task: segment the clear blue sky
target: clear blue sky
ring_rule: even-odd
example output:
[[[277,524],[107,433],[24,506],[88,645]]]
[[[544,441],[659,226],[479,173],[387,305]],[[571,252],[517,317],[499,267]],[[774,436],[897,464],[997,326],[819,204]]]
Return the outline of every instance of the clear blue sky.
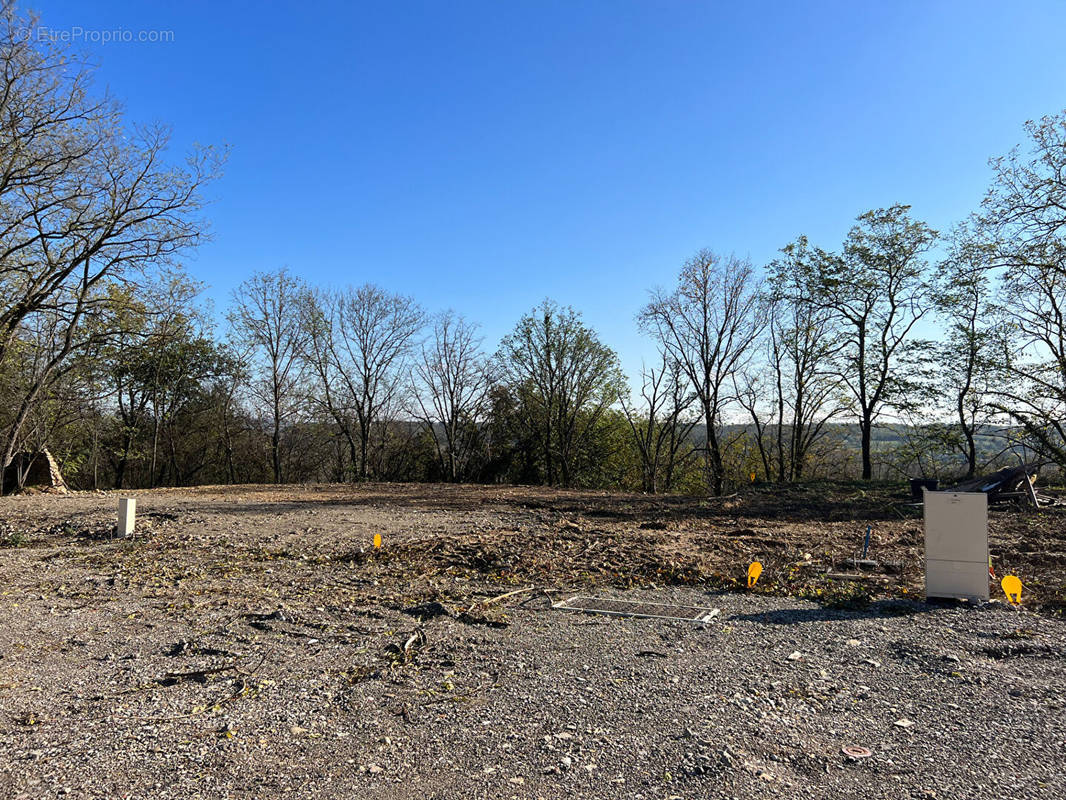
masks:
[[[483,324],[488,348],[545,295],[579,308],[632,370],[651,348],[639,339],[633,319],[651,286],[670,283],[681,261],[701,246],[748,256],[760,265],[800,232],[824,247],[836,246],[858,212],[903,201],[933,226],[944,229],[976,207],[989,181],[988,159],[1022,140],[1024,120],[1066,109],[1066,2],[729,2],[665,1],[283,3],[37,0],[43,24],[53,28],[171,30],[173,42],[89,44],[101,81],[126,102],[132,120],[170,122],[179,148],[193,141],[230,144],[233,153],[209,210],[214,237],[188,265],[220,305],[251,271],[287,265],[316,284],[376,283],[414,296],[430,309],[452,307]]]

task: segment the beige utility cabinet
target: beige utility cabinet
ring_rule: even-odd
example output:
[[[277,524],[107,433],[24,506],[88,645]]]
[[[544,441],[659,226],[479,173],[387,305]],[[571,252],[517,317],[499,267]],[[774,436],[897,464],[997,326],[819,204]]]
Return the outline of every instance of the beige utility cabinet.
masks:
[[[926,490],[924,494],[924,509],[926,556],[926,597],[962,598],[987,601],[989,597],[989,582],[987,516],[987,496],[983,493],[934,492]]]

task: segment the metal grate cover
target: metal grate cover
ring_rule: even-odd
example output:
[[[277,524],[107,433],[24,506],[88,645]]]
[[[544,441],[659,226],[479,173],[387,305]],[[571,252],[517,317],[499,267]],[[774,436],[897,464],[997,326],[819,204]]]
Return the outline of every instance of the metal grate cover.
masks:
[[[620,616],[677,620],[695,622],[708,622],[720,613],[719,608],[673,605],[581,596],[576,596],[552,604],[555,609]]]

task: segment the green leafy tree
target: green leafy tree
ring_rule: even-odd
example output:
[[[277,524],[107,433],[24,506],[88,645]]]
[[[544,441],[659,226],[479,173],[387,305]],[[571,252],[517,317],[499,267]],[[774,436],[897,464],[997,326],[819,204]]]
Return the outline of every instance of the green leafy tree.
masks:
[[[863,479],[868,480],[873,476],[872,445],[873,428],[882,413],[893,404],[904,404],[915,387],[908,373],[908,363],[915,363],[923,347],[913,334],[916,325],[933,308],[933,292],[926,255],[937,239],[937,231],[910,216],[910,206],[897,204],[888,208],[872,210],[860,215],[848,235],[841,254],[820,252],[817,281],[819,303],[832,314],[839,334],[838,374],[854,402],[858,418]]]
[[[938,267],[935,301],[937,311],[945,327],[944,336],[935,349],[935,368],[927,395],[930,406],[946,406],[955,423],[950,429],[938,431],[937,437],[966,459],[966,478],[975,476],[979,465],[978,434],[982,426],[992,423],[995,414],[994,394],[1007,377],[1003,362],[999,357],[1004,336],[1004,329],[993,305],[991,268],[995,258],[994,244],[981,238],[973,224],[959,226],[952,234],[947,256]]]
[[[992,160],[996,178],[984,202],[981,221],[994,234],[995,264],[1001,274],[1000,307],[1005,326],[1000,357],[1010,379],[995,389],[994,407],[1022,429],[1028,442],[1039,454],[1066,469],[1066,112],[1026,123],[1030,146],[1025,151],[1016,148],[1006,156]]]
[[[595,332],[584,323],[574,309],[546,300],[519,321],[512,333],[502,340],[497,357],[503,379],[509,384],[518,404],[520,416],[531,440],[535,441],[545,470],[544,478],[549,485],[573,486],[585,450],[592,440],[603,415],[619,398],[625,381],[615,353],[601,342]]]

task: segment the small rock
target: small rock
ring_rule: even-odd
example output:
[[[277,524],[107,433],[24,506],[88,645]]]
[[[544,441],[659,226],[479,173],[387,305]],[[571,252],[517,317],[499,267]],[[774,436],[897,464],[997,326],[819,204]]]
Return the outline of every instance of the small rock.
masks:
[[[893,724],[898,727],[906,729],[914,725],[914,722],[909,720],[905,718],[897,719]]]
[[[857,647],[861,645],[860,640],[856,639],[849,639],[846,644],[850,647]]]
[[[788,655],[787,660],[792,661],[799,661],[804,657],[800,651],[794,651]]]
[[[559,765],[562,770],[569,770],[572,766],[573,762],[570,756],[563,756],[560,760]]]

